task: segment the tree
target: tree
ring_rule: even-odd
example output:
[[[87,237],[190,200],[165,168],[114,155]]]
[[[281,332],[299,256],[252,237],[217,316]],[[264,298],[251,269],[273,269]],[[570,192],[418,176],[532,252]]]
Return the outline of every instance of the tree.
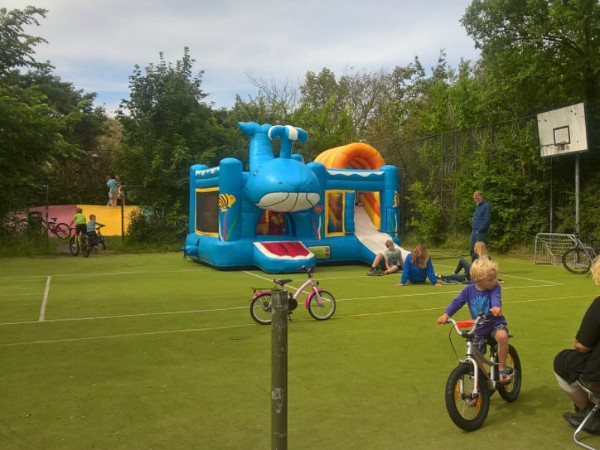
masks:
[[[34,58],[34,45],[46,41],[23,33],[23,26],[29,24],[38,24],[36,16],[44,17],[46,11],[38,8],[28,7],[23,11],[0,8],[0,131],[0,174],[0,217],[4,217],[6,213],[29,204],[39,193],[40,187],[47,179],[46,174],[57,160],[75,153],[77,149],[65,140],[62,134],[64,127],[63,119],[57,116],[47,101],[47,96],[37,87],[23,82],[24,78],[19,70],[28,68],[49,70],[49,64],[37,62]]]
[[[507,0],[474,0],[461,21],[482,51],[481,66],[482,81],[486,83],[488,110],[495,111],[499,120],[529,115],[584,101],[587,108],[588,142],[591,151],[581,155],[581,172],[582,190],[598,191],[600,184],[595,173],[600,161],[600,76],[600,49],[597,44],[600,39],[600,5],[597,0],[531,0],[523,3]],[[553,178],[556,182],[555,190],[559,192],[573,192],[573,158],[561,157],[561,164],[554,165]],[[572,217],[574,203],[571,196],[557,196],[554,206],[560,217]],[[581,205],[583,210],[590,210],[594,207],[593,203]],[[549,163],[535,163],[531,163],[549,167]],[[593,196],[584,195],[584,199],[592,200]],[[537,147],[532,140],[533,150]]]
[[[34,47],[39,44],[48,42],[45,39],[29,35],[24,33],[23,26],[28,25],[39,25],[37,17],[45,18],[47,10],[31,6],[27,6],[24,10],[8,10],[5,8],[0,8],[0,78],[4,78],[14,74],[15,69],[26,68],[41,69],[46,67],[50,64],[36,61],[33,55],[35,54]]]
[[[130,77],[130,99],[122,101],[117,117],[123,127],[123,141],[118,164],[128,187],[130,198],[137,203],[151,207],[158,221],[164,221],[169,214],[179,223],[182,215],[187,214],[189,173],[189,168],[192,164],[201,163],[211,166],[218,164],[218,157],[229,145],[236,130],[232,130],[231,125],[224,114],[215,114],[205,100],[208,95],[201,88],[203,72],[193,73],[194,60],[190,57],[189,49],[185,47],[183,58],[174,64],[167,64],[161,52],[158,65],[150,64],[143,70],[137,65]]]
[[[482,49],[482,66],[497,82],[495,86],[498,97],[503,96],[515,115],[536,113],[541,110],[581,101],[595,106],[600,100],[600,47],[596,44],[600,38],[600,6],[597,0],[532,0],[525,2],[506,0],[474,0],[461,20],[467,31],[473,38],[477,47]]]

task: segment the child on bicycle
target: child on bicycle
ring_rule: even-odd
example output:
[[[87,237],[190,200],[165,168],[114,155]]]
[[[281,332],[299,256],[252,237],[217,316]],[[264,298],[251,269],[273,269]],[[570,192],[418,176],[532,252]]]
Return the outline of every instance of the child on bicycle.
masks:
[[[86,220],[85,216],[82,211],[82,208],[78,207],[76,210],[76,214],[74,215],[72,220],[69,225],[70,229],[75,223],[76,225],[75,232],[78,237],[81,234],[85,234],[87,231],[87,227]]]
[[[506,370],[506,362],[508,354],[508,335],[507,322],[502,313],[501,290],[497,279],[498,265],[487,257],[481,257],[472,263],[470,273],[473,284],[466,286],[448,306],[443,314],[435,321],[439,324],[445,324],[448,318],[455,314],[461,307],[467,304],[472,318],[477,318],[479,314],[486,314],[491,313],[493,317],[480,324],[475,331],[474,344],[479,351],[485,354],[486,344],[488,337],[495,339],[498,345],[499,373],[499,380],[504,383],[509,383],[513,376]]]
[[[87,223],[87,235],[91,238],[93,239],[94,246],[96,246],[96,241],[97,237],[96,226],[102,227],[106,225],[100,223],[96,221],[96,215],[94,214],[90,214],[89,219]]]

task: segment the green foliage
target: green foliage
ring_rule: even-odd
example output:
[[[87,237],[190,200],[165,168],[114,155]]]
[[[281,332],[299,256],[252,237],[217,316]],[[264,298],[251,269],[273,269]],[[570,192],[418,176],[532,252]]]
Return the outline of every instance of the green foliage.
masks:
[[[193,60],[185,47],[183,58],[174,64],[166,64],[161,53],[158,65],[150,64],[143,71],[137,65],[130,79],[131,92],[130,99],[122,102],[118,118],[123,127],[123,140],[118,165],[128,187],[130,200],[138,204],[149,206],[154,215],[152,221],[160,222],[166,219],[170,212],[180,216],[186,212],[182,204],[187,204],[189,168],[192,164],[201,163],[211,166],[217,164],[223,151],[238,140],[233,138],[235,130],[223,114],[214,114],[204,100],[207,95],[201,88],[203,71],[193,75]],[[159,229],[143,230],[144,232],[155,231],[160,235]],[[145,233],[133,233],[143,239]],[[163,224],[168,229],[170,224]]]
[[[176,207],[169,210],[163,216],[146,208],[145,212],[139,211],[132,212],[130,224],[127,233],[127,240],[135,242],[136,244],[171,245],[183,242],[187,233],[187,216],[176,213],[179,205],[175,205]]]
[[[19,256],[34,257],[50,255],[55,255],[59,249],[60,244],[64,242],[57,239],[49,239],[41,233],[37,233],[33,232],[22,235],[4,234],[0,229],[0,257],[14,257]]]
[[[4,7],[0,9],[0,131],[0,204],[0,217],[11,211],[35,204],[42,204],[47,198],[54,204],[85,201],[91,178],[86,176],[84,155],[94,149],[98,136],[104,132],[105,117],[102,108],[93,108],[94,94],[85,94],[51,73],[51,64],[36,62],[34,47],[46,40],[23,33],[23,25],[39,25],[37,17],[45,17],[46,10],[27,6],[24,10],[7,11]]]
[[[38,44],[47,42],[45,39],[29,35],[24,33],[23,27],[31,25],[39,25],[38,17],[45,18],[47,10],[31,6],[27,6],[24,10],[7,10],[7,8],[0,8],[0,78],[3,78],[14,75],[14,70],[22,68],[42,68],[47,67],[47,64],[36,61],[33,55],[35,54],[34,47]]]
[[[419,241],[426,243],[426,245],[438,245],[443,239],[443,225],[442,212],[440,207],[438,198],[432,198],[425,186],[422,182],[414,182],[409,188],[408,202],[412,210],[412,216],[410,221],[411,233],[417,236]]]

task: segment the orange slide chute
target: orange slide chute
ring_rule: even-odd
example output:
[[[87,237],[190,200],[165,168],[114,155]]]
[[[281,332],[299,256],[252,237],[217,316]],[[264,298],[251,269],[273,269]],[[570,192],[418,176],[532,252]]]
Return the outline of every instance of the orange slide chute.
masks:
[[[360,143],[353,143],[329,149],[323,152],[315,158],[315,162],[321,162],[326,168],[375,170],[385,165],[385,161],[377,150],[368,144]],[[380,225],[380,214],[379,193],[365,192],[360,194],[360,188],[358,187],[360,201],[376,226]]]
[[[377,150],[369,145],[362,143],[353,143],[333,148],[325,151],[316,157],[315,161],[322,163],[325,167],[330,168],[357,169],[378,169],[383,166],[385,162]]]

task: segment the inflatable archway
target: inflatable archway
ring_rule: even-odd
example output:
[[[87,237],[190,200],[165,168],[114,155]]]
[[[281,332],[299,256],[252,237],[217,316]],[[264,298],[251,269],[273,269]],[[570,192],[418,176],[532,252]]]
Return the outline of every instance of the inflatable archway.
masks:
[[[314,161],[323,163],[328,168],[355,169],[378,169],[386,164],[379,152],[370,145],[362,143],[353,143],[327,150],[319,155]],[[358,201],[365,209],[367,213],[376,227],[380,227],[380,215],[379,192],[358,192]]]
[[[375,252],[383,249],[385,240],[398,235],[398,176],[396,167],[387,165],[375,149],[365,144],[355,143],[325,151],[313,162],[305,164],[301,155],[293,153],[293,143],[307,141],[307,132],[292,126],[260,125],[252,122],[239,124],[240,130],[249,137],[249,172],[243,172],[241,161],[231,158],[222,159],[218,167],[195,165],[190,168],[190,204],[189,231],[183,251],[193,259],[222,269],[257,266],[266,272],[277,273],[298,271],[302,266],[312,266],[320,262],[340,262],[359,261],[371,263]],[[271,144],[272,139],[281,139],[279,158],[274,157]]]

